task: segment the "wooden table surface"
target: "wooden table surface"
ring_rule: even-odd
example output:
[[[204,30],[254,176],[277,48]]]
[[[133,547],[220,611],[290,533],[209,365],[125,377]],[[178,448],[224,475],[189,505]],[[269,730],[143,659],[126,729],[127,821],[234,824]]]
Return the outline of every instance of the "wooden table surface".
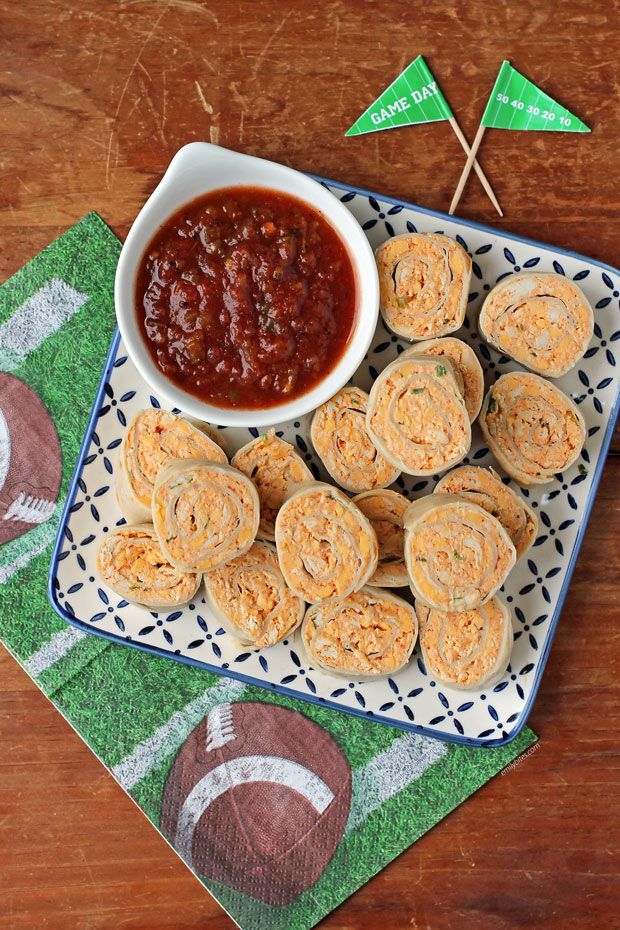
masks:
[[[453,133],[442,123],[345,139],[343,132],[415,55],[423,53],[471,141],[502,58],[512,63],[591,126],[591,136],[487,131],[479,156],[506,214],[499,221],[473,175],[459,209],[461,215],[617,264],[620,163],[620,41],[618,0],[467,2],[407,2],[234,0],[1,0],[0,277],[5,278],[92,208],[122,237],[178,147],[192,140],[207,140],[446,211],[464,159]],[[423,929],[620,928],[618,741],[620,734],[620,545],[620,440],[617,433],[530,723],[540,738],[539,749],[506,776],[498,776],[326,919],[324,928]],[[233,924],[9,655],[0,649],[0,926],[3,930],[232,928]]]

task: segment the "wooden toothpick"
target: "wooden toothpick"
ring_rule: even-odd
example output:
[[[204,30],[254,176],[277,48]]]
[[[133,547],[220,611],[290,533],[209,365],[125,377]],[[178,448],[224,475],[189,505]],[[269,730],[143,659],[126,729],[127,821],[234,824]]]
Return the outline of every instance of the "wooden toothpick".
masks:
[[[458,184],[449,209],[449,214],[452,215],[457,207],[466,183],[472,168],[485,131],[485,126],[481,123],[478,129],[472,146],[465,164]]]
[[[501,217],[503,213],[495,194],[478,161],[474,158],[473,163],[473,167],[481,183],[491,202]],[[459,141],[466,155],[469,157],[470,153],[470,147],[455,117],[451,117],[449,122]],[[450,209],[450,215],[454,212],[452,205]],[[454,208],[456,206],[453,199]]]

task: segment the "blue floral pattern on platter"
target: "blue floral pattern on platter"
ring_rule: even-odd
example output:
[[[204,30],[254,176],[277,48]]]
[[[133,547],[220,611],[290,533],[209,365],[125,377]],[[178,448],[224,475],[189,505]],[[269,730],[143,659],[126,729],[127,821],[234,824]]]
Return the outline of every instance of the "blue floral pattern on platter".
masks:
[[[431,679],[417,647],[408,666],[392,678],[371,682],[348,682],[307,665],[298,632],[268,650],[241,650],[211,615],[200,593],[187,608],[167,613],[152,612],[127,603],[100,585],[94,569],[96,552],[103,535],[124,522],[114,497],[114,476],[117,452],[125,426],[140,408],[161,405],[138,374],[115,335],[60,527],[50,570],[50,600],[57,611],[70,622],[104,636],[344,711],[446,740],[494,746],[514,738],[524,724],[539,683],[597,485],[620,400],[616,344],[620,339],[620,274],[575,255],[341,185],[322,181],[350,210],[364,228],[373,249],[390,236],[413,231],[441,232],[456,238],[472,257],[473,274],[466,321],[458,336],[471,344],[483,365],[487,387],[502,373],[520,366],[481,343],[476,328],[477,315],[485,295],[501,278],[524,269],[551,270],[577,281],[595,308],[594,340],[576,368],[556,382],[581,406],[589,434],[579,462],[549,484],[520,491],[540,517],[539,533],[533,547],[517,565],[501,592],[512,609],[515,643],[506,675],[491,689],[468,692],[448,687]],[[378,372],[410,344],[390,333],[380,319],[369,353],[353,380],[367,391]],[[317,478],[329,479],[313,451],[308,418],[275,426],[278,434],[294,444]],[[393,486],[411,499],[430,493],[439,478],[419,479],[402,475]],[[259,433],[256,429],[219,428],[229,455]],[[465,462],[498,467],[475,425],[471,450]]]

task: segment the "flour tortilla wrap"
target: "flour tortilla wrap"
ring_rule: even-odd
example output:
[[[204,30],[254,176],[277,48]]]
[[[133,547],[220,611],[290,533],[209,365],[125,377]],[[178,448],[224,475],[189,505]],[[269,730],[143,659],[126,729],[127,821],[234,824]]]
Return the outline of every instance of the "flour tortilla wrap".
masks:
[[[402,587],[408,585],[408,577],[404,557],[404,533],[403,518],[409,502],[403,495],[389,489],[378,489],[364,492],[354,497],[353,501],[370,521],[377,536],[379,548],[378,564],[375,572],[367,583],[371,586],[388,587]]]
[[[375,254],[380,284],[380,310],[387,326],[398,335],[413,341],[448,335],[462,327],[468,298],[472,264],[469,255],[456,241],[442,234],[432,233],[407,233],[390,239],[379,247]]]
[[[104,538],[98,550],[96,561],[97,571],[104,584],[122,598],[133,603],[156,610],[176,609],[190,602],[197,593],[201,580],[201,574],[181,571],[170,563],[163,554],[158,538],[152,525],[124,525]]]
[[[333,674],[356,680],[372,680],[394,674],[404,667],[409,660],[417,638],[418,624],[414,609],[410,604],[388,591],[374,587],[366,587],[341,599],[309,606],[305,616],[301,636],[310,664]]]
[[[410,503],[405,515],[405,556],[412,593],[424,605],[442,610],[457,611],[473,609],[487,602],[501,587],[516,562],[515,548],[505,530],[497,519],[463,496],[455,494],[432,494]]]
[[[503,469],[521,485],[543,484],[552,480],[555,474],[566,470],[578,459],[587,435],[585,421],[578,407],[557,387],[539,376],[524,372],[512,372],[500,377],[489,390],[484,400],[479,420],[485,440]]]
[[[152,492],[159,469],[170,459],[199,458],[227,464],[227,457],[219,445],[208,434],[212,428],[159,408],[150,408],[139,412],[128,426],[120,446],[116,472],[116,494],[119,506],[126,520],[131,523],[150,522]]]
[[[573,368],[583,356],[592,338],[594,321],[592,307],[579,287],[562,275],[551,273],[523,273],[507,276],[489,292],[479,314],[479,330],[484,339],[493,347],[533,371],[546,377],[558,378]]]
[[[471,427],[468,413],[454,374],[454,364],[449,358],[430,355],[413,355],[405,359],[399,358],[384,369],[375,381],[370,394],[366,423],[372,441],[387,459],[407,474],[423,476],[442,472],[456,464],[468,453],[471,443]]]
[[[457,493],[476,503],[497,518],[508,534],[516,550],[518,560],[534,542],[538,531],[538,519],[532,509],[523,498],[505,484],[493,469],[470,465],[462,465],[442,477],[434,488],[435,493]]]
[[[317,409],[313,417],[311,427],[311,438],[315,449],[327,470],[336,483],[350,492],[356,492],[387,487],[399,477],[400,470],[387,460],[376,448],[367,432],[365,418],[368,402],[368,394],[356,387],[346,387]]]
[[[474,351],[467,343],[455,337],[445,337],[420,342],[405,351],[399,358],[406,358],[412,355],[427,354],[448,357],[456,366],[462,382],[461,389],[471,424],[475,421],[479,413],[484,395],[484,377],[482,367]]]
[[[493,686],[503,677],[508,664],[513,643],[513,631],[510,611],[500,598],[496,597],[475,609],[459,612],[430,609],[420,630],[420,645],[427,672],[434,679],[444,685],[462,690],[470,690]]]
[[[274,645],[301,624],[306,608],[305,602],[288,588],[281,572],[275,547],[267,542],[255,541],[248,552],[205,574],[204,579],[206,602],[225,630],[243,645],[262,648]]]
[[[370,522],[350,499],[337,488],[323,482],[306,482],[291,493],[279,511],[276,521],[276,544],[282,573],[290,588],[301,597],[311,603],[345,596],[360,589],[374,575],[378,560],[378,544],[376,535]]]
[[[291,444],[276,436],[275,430],[271,430],[237,450],[230,463],[249,477],[256,486],[260,502],[260,521],[257,536],[262,539],[273,541],[275,537],[275,521],[278,510],[289,492],[299,483],[312,479],[312,472]]]
[[[259,521],[259,501],[256,489],[248,477],[227,464],[210,463],[200,459],[172,460],[159,471],[152,498],[153,522],[164,553],[172,564],[186,571],[209,571],[246,552],[255,540]]]

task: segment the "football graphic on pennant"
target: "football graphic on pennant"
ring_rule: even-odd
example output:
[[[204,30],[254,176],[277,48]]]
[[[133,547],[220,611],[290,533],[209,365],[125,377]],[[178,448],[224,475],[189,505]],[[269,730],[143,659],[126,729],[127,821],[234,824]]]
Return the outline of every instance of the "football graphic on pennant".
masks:
[[[21,536],[34,526],[49,519],[55,512],[62,475],[62,456],[59,438],[53,421],[47,409],[35,391],[17,377],[6,372],[0,372],[0,545]]]
[[[191,869],[271,905],[288,905],[318,880],[331,859],[343,835],[350,811],[352,782],[348,760],[333,738],[324,729],[303,715],[278,705],[255,702],[221,703],[194,729],[180,750],[170,772],[162,795],[161,828]]]

